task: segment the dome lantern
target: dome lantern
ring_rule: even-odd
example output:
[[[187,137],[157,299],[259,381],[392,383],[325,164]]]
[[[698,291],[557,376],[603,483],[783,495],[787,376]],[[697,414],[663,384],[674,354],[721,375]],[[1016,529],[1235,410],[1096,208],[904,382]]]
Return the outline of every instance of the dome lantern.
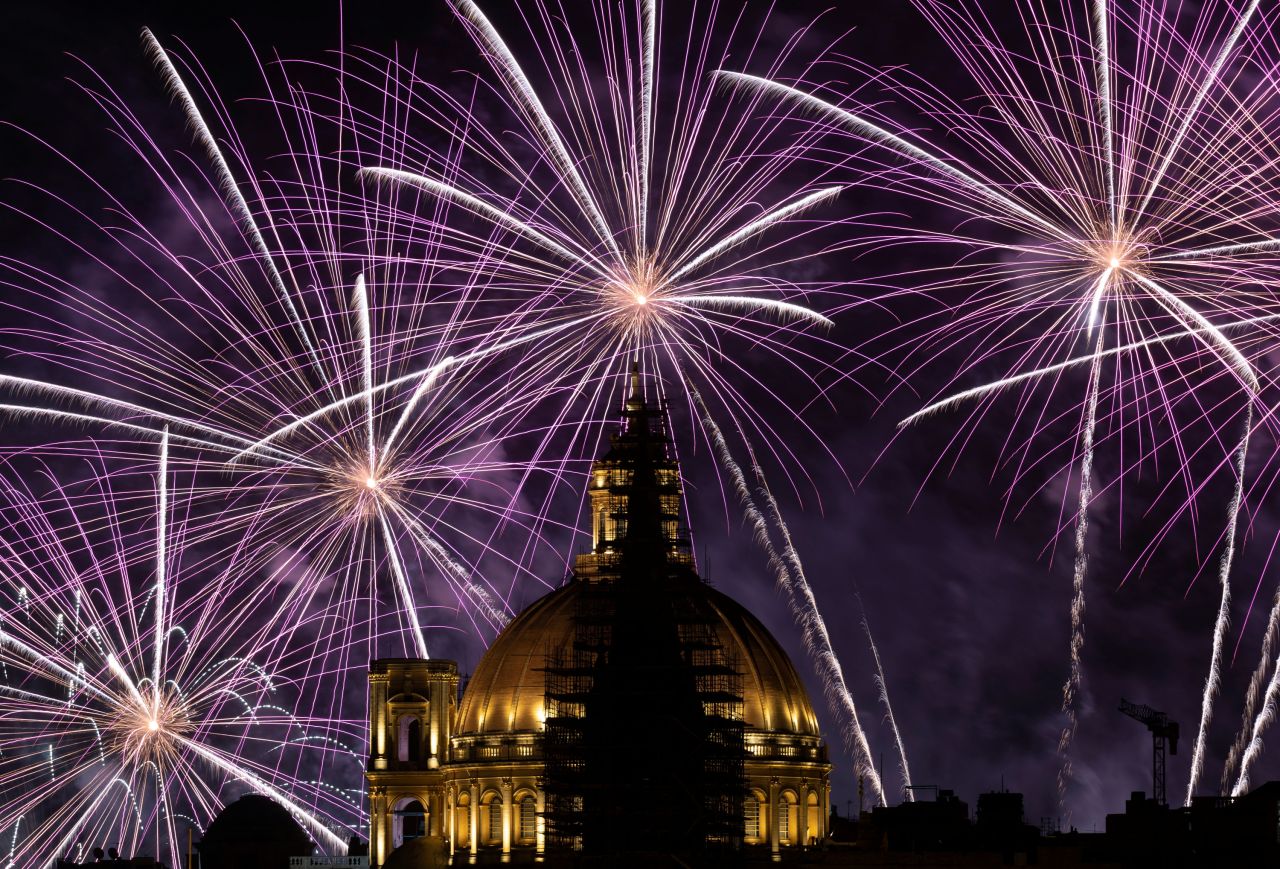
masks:
[[[667,431],[666,402],[659,401],[651,408],[644,396],[638,365],[633,365],[630,375],[631,390],[622,410],[623,426],[610,436],[610,449],[592,464],[588,491],[592,533],[592,550],[575,557],[574,577],[585,580],[617,577],[623,557],[652,559],[659,557],[669,564],[690,568],[694,566],[688,531],[681,523],[682,486],[674,449]]]

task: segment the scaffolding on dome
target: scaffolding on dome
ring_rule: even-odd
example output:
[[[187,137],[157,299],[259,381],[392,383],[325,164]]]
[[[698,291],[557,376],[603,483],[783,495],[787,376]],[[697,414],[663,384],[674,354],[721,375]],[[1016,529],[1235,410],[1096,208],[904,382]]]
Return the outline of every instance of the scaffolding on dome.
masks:
[[[746,754],[742,674],[715,632],[715,617],[694,567],[687,532],[679,522],[680,481],[666,430],[664,407],[649,408],[640,392],[638,373],[632,372],[632,393],[624,408],[625,428],[611,438],[611,450],[592,468],[593,550],[576,561],[574,581],[584,583],[575,615],[572,644],[548,649],[545,670],[545,824],[547,849],[602,854],[649,852],[679,854],[737,851],[743,843]]]

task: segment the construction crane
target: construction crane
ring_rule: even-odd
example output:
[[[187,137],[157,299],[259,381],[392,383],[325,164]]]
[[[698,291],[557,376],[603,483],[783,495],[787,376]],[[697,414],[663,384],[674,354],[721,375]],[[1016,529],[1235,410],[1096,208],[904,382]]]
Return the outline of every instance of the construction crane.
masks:
[[[1168,753],[1176,755],[1179,732],[1179,725],[1175,722],[1171,721],[1166,713],[1154,710],[1150,706],[1134,704],[1122,698],[1119,711],[1146,725],[1153,737],[1153,797],[1157,804],[1163,806],[1167,805],[1166,792],[1166,742],[1168,745]]]

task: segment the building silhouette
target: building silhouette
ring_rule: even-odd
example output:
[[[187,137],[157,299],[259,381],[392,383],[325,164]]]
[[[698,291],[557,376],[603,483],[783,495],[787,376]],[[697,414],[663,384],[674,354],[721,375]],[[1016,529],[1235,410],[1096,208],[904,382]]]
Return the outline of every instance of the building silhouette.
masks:
[[[933,798],[874,808],[853,819],[832,816],[833,840],[816,865],[867,869],[947,866],[980,869],[1009,866],[1086,867],[1093,869],[1266,869],[1280,865],[1280,782],[1270,782],[1238,797],[1195,797],[1189,807],[1171,807],[1138,791],[1125,804],[1125,812],[1107,815],[1105,832],[1062,831],[1054,827],[1038,828],[1025,822],[1022,795],[1003,790],[979,795],[976,817],[971,818],[966,804],[949,790],[936,790]]]
[[[1126,804],[1124,814],[1108,814],[1106,821],[1107,851],[1126,866],[1145,867],[1200,867],[1216,869],[1280,866],[1280,781],[1271,781],[1237,797],[1195,796],[1190,806],[1171,808],[1140,792],[1134,792]]]
[[[544,859],[579,864],[594,857],[619,865],[737,862],[744,852],[781,856],[824,841],[827,832],[830,764],[810,700],[792,663],[764,626],[740,605],[699,578],[681,517],[682,485],[661,402],[646,402],[635,370],[621,426],[591,470],[589,489],[592,548],[577,557],[568,583],[530,605],[493,641],[459,699],[457,665],[442,660],[382,659],[370,664],[370,865],[386,867],[403,843],[433,838],[455,863]]]

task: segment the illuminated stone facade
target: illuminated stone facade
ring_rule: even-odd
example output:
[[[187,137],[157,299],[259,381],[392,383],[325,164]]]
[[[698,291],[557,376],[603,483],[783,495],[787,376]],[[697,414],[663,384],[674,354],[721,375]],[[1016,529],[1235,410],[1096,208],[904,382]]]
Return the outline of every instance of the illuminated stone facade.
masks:
[[[523,861],[543,855],[554,840],[549,828],[555,813],[548,810],[548,754],[544,749],[549,714],[555,715],[555,690],[549,691],[549,662],[573,653],[585,596],[620,574],[628,543],[636,547],[636,504],[629,504],[637,451],[644,450],[645,506],[651,531],[643,545],[661,550],[659,561],[692,578],[700,613],[735,672],[734,717],[740,716],[742,786],[741,827],[733,845],[777,853],[821,842],[828,832],[830,763],[808,695],[792,663],[761,623],[734,600],[696,579],[686,531],[680,526],[681,483],[659,411],[647,407],[634,374],[631,397],[624,408],[625,427],[613,437],[610,451],[593,466],[589,490],[593,539],[591,551],[577,557],[572,580],[529,606],[492,643],[457,702],[458,673],[452,661],[376,660],[370,668],[371,747],[368,770],[371,826],[371,866],[382,867],[391,851],[406,839],[424,835],[440,837],[456,862]]]

